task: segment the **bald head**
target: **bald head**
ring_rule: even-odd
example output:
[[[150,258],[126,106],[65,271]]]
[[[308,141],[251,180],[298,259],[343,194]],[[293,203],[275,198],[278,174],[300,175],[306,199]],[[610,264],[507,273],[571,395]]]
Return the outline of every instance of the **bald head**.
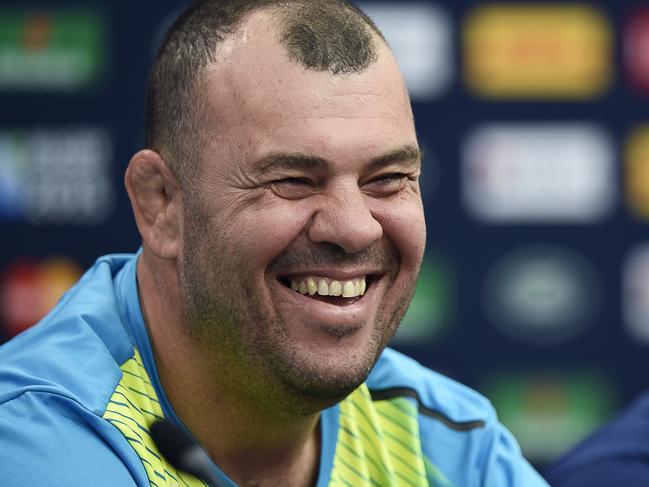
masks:
[[[237,63],[236,55],[228,47],[233,39],[242,40],[242,27],[253,13],[263,11],[272,28],[265,30],[279,42],[292,62],[309,70],[328,73],[338,77],[361,73],[376,61],[382,37],[377,28],[365,14],[345,0],[209,0],[197,2],[176,21],[165,37],[153,67],[147,91],[145,144],[150,148],[160,153],[184,187],[196,176],[198,153],[204,142],[206,115],[212,120],[220,118],[218,113],[205,113],[206,100],[203,87],[208,71],[226,60]],[[249,76],[255,76],[254,66]]]

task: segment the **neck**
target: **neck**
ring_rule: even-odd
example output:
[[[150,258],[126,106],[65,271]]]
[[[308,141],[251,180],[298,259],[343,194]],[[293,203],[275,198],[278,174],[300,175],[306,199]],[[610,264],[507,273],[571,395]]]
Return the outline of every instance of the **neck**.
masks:
[[[137,264],[139,292],[145,322],[148,328],[159,376],[166,394],[176,413],[214,461],[231,479],[241,486],[260,486],[271,485],[304,486],[314,485],[319,463],[320,438],[318,425],[319,413],[305,414],[286,408],[282,401],[273,400],[272,393],[267,397],[254,387],[249,371],[238,370],[232,365],[237,359],[215,351],[207,354],[188,333],[183,321],[178,278],[175,267],[151,254],[145,249]]]

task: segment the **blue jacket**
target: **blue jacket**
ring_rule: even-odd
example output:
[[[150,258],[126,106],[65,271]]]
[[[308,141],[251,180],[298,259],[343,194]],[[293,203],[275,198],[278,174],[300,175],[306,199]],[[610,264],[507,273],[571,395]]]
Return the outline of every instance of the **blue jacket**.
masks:
[[[614,420],[579,445],[572,451],[557,462],[546,473],[546,477],[554,487],[608,487],[617,485],[625,487],[645,487],[649,485],[649,393],[645,393]]]
[[[138,299],[134,255],[114,255],[100,258],[42,322],[0,348],[0,486],[123,486],[204,485],[199,480],[172,467],[159,452],[149,434],[149,425],[163,417],[183,428],[161,386]],[[317,487],[378,485],[443,486],[547,486],[522,456],[516,441],[498,421],[490,403],[474,391],[432,371],[389,348],[383,354],[365,383],[339,404],[321,412],[321,457]],[[235,485],[216,465],[210,466],[222,487]]]

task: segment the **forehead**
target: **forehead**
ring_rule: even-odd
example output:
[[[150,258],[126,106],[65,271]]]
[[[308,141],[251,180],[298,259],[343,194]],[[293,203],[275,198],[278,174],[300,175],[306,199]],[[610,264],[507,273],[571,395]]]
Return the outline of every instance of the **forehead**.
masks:
[[[240,144],[253,146],[258,156],[265,151],[283,150],[320,152],[328,147],[342,149],[353,146],[356,150],[383,150],[416,142],[411,109],[406,89],[394,57],[382,40],[376,37],[378,59],[363,72],[341,75],[307,69],[291,60],[278,39],[277,20],[272,12],[257,12],[246,19],[234,35],[221,43],[216,54],[217,61],[207,70],[203,85],[204,109],[207,113],[208,144],[219,142],[224,138],[237,139]]]

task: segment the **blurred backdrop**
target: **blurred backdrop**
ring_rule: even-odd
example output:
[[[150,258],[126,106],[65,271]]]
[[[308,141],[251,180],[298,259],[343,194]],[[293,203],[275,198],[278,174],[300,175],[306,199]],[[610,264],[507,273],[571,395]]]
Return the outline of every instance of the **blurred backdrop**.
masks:
[[[416,296],[393,345],[429,366],[479,389],[494,402],[504,423],[516,434],[527,456],[539,467],[549,463],[649,385],[649,191],[649,2],[614,0],[603,2],[430,1],[360,3],[385,33],[407,78],[425,160],[422,182],[428,225],[428,249]],[[143,146],[143,98],[147,70],[163,33],[185,3],[180,1],[132,2],[0,1],[0,343],[37,322],[99,254],[136,251],[140,242],[121,180],[130,156]]]

